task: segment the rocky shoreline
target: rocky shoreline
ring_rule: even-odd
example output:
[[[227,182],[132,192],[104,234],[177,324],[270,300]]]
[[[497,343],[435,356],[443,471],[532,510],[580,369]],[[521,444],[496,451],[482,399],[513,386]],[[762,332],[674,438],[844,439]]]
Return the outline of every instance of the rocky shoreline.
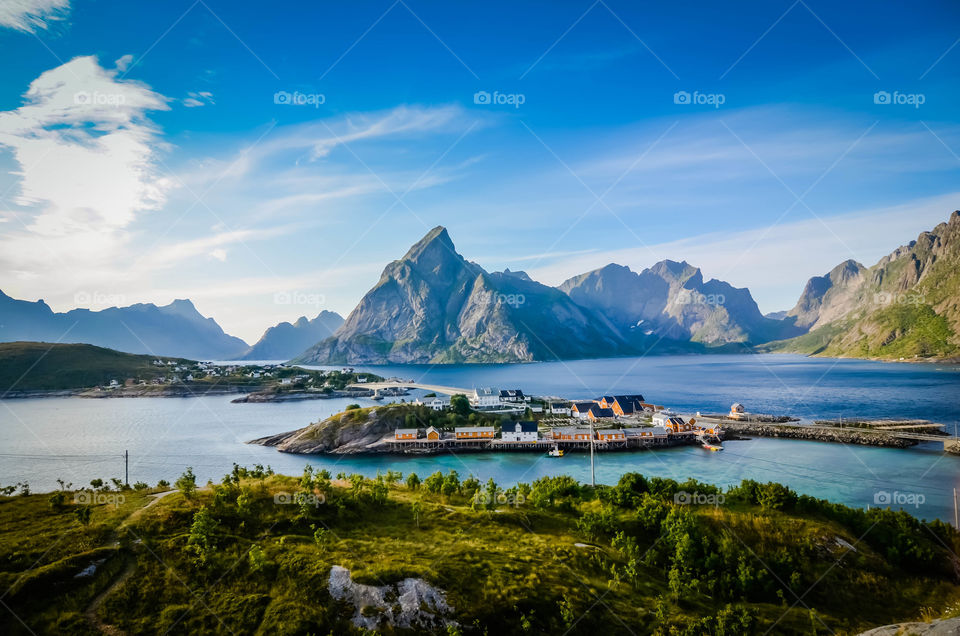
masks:
[[[358,390],[352,391],[336,390],[329,393],[301,391],[282,392],[266,391],[254,392],[232,400],[231,403],[256,403],[279,402],[322,399],[349,398],[370,398],[373,392],[367,390]]]
[[[723,423],[725,439],[735,439],[731,435],[744,435],[825,442],[829,442],[895,448],[908,448],[918,444],[917,440],[892,437],[879,432],[868,432],[860,430],[846,430],[817,426],[781,425],[753,422],[740,422],[732,421]]]

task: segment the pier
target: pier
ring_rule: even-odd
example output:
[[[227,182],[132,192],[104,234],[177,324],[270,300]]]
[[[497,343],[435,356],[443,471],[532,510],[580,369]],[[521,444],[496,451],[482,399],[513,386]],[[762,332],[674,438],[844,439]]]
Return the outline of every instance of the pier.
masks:
[[[463,439],[445,438],[437,440],[429,440],[424,438],[400,440],[389,437],[367,447],[371,450],[378,450],[401,453],[429,453],[485,451],[494,451],[533,452],[544,453],[556,447],[567,452],[590,452],[591,440],[563,440],[541,439],[535,442],[526,441],[522,442],[505,441],[501,439]],[[630,437],[620,440],[593,440],[592,445],[595,452],[661,448],[676,446],[699,444],[699,440],[694,430],[658,437]]]

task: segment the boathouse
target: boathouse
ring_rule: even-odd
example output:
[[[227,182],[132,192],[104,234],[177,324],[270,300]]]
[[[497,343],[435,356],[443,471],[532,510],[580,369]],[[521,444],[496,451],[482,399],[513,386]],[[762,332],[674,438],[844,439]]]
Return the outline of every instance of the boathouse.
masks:
[[[408,429],[395,429],[395,440],[410,440],[417,439],[419,435],[419,430],[415,428]]]
[[[602,429],[597,431],[597,438],[602,441],[621,441],[627,438],[623,430],[619,429]]]
[[[433,426],[431,426],[426,429],[426,440],[441,440],[442,436],[441,432]]]

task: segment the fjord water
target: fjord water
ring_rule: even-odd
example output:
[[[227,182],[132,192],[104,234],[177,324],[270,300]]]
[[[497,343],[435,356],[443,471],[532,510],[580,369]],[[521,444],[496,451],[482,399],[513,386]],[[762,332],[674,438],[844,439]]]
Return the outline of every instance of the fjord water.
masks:
[[[315,457],[291,455],[243,443],[254,438],[296,429],[343,409],[350,401],[372,406],[373,401],[340,399],[258,404],[231,404],[231,395],[193,398],[143,398],[115,399],[43,398],[0,402],[0,486],[27,480],[34,491],[53,489],[57,477],[80,486],[95,478],[123,477],[123,451],[130,450],[130,481],[173,480],[189,465],[202,481],[220,479],[234,464],[269,464],[279,473],[298,474],[307,463],[333,471],[371,475],[388,468],[421,474],[452,469],[506,485],[564,472],[586,482],[590,477],[589,455],[573,453],[559,459],[524,453],[443,455],[420,457],[376,456]],[[725,412],[733,401],[743,402],[750,411],[793,415],[807,421],[821,418],[886,417],[924,418],[947,424],[951,433],[960,416],[960,369],[948,365],[899,364],[780,355],[631,357],[627,358],[510,365],[433,365],[364,368],[380,375],[465,388],[478,386],[519,387],[528,393],[583,398],[612,393],[640,392],[650,401],[686,412]],[[922,495],[923,504],[904,508],[921,518],[953,519],[952,488],[960,488],[960,457],[944,454],[941,444],[924,444],[909,451],[826,443],[758,438],[724,443],[725,451],[713,454],[694,446],[647,452],[602,453],[595,458],[598,483],[613,483],[626,471],[728,485],[745,478],[785,483],[800,492],[859,507],[873,506],[885,494]]]

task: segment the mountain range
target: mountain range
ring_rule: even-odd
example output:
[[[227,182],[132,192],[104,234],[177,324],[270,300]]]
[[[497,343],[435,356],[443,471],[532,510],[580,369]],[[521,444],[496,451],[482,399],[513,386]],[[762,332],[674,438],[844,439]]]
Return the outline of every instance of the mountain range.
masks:
[[[706,280],[698,267],[667,259],[639,272],[613,263],[571,278],[554,288],[540,283],[521,271],[490,272],[459,255],[445,227],[434,227],[401,258],[388,264],[377,283],[346,318],[326,310],[311,320],[304,317],[269,328],[254,346],[225,333],[213,319],[202,316],[188,299],[166,305],[140,304],[94,311],[79,309],[56,314],[43,302],[18,301],[0,292],[0,342],[33,341],[87,343],[128,352],[202,359],[291,360],[301,363],[344,364],[508,362],[665,353],[784,351],[836,356],[918,359],[958,357],[960,345],[960,211],[941,224],[868,267],[850,259],[823,275],[810,278],[793,309],[762,315],[749,290],[715,279]]]
[[[704,281],[701,271],[685,262],[663,261],[638,274],[615,263],[570,279],[555,288],[536,282],[523,272],[489,272],[458,254],[445,227],[435,227],[402,257],[386,266],[377,285],[366,294],[337,333],[295,358],[298,363],[356,364],[526,361],[638,354],[657,346],[658,352],[701,351],[708,346],[767,341],[803,333],[791,323],[764,318],[748,291],[717,280]]]
[[[267,329],[260,339],[237,359],[243,360],[286,360],[298,355],[314,344],[329,337],[343,325],[344,319],[340,314],[325,310],[309,321],[304,315],[293,323],[283,322]]]
[[[0,342],[34,341],[90,344],[130,353],[170,356],[203,360],[231,358],[249,347],[242,339],[224,333],[214,319],[201,316],[190,300],[176,300],[165,306],[150,304],[136,304],[126,307],[113,307],[98,311],[76,309],[63,313],[56,313],[42,300],[32,302],[14,299],[0,292]]]
[[[783,319],[809,332],[797,338],[768,345],[769,350],[802,352],[822,355],[895,359],[952,358],[960,355],[960,217],[960,211],[954,211],[948,220],[884,257],[869,268],[853,260],[844,261],[825,275],[810,279],[795,307]]]

